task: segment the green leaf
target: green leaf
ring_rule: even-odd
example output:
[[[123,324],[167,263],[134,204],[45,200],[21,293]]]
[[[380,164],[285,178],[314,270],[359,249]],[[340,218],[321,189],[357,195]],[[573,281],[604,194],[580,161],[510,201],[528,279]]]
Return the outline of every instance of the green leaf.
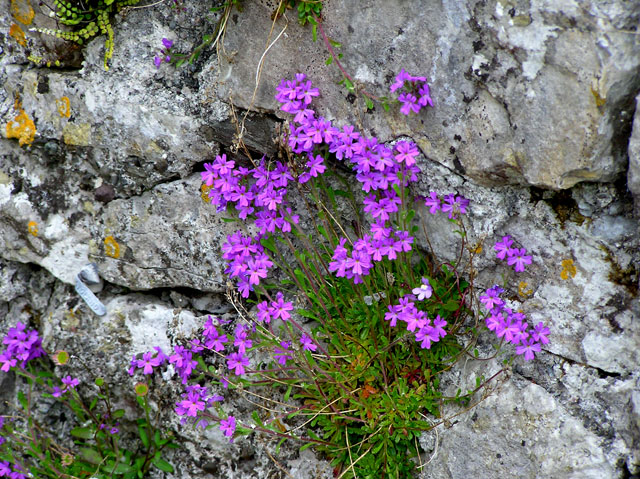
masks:
[[[312,17],[308,17],[308,20],[313,23],[312,28],[312,38],[313,42],[316,42],[317,40],[317,24],[313,18]]]
[[[92,429],[87,427],[76,427],[70,431],[70,434],[75,437],[77,437],[83,439],[89,439],[94,437],[94,433]]]
[[[28,404],[26,396],[22,391],[19,391],[17,397],[18,395],[18,400],[21,405],[26,412],[29,408],[28,409]]]
[[[117,409],[119,410],[115,410],[112,414],[112,418],[117,419],[119,419],[123,417],[125,413],[125,410],[123,409]]]
[[[288,387],[286,392],[284,396],[284,402],[288,402],[291,392],[292,392],[293,384],[290,384]]]
[[[263,237],[260,242],[262,246],[266,248],[275,254],[277,254],[277,249],[276,249],[274,241],[272,237]]]
[[[325,66],[326,64],[327,66],[332,64],[333,60],[333,57],[334,56],[330,55],[325,62]]]
[[[306,318],[312,319],[314,320],[318,320],[318,319],[317,315],[310,311],[303,309],[296,309],[297,313]]]
[[[112,460],[107,462],[103,469],[110,472],[113,471],[113,473],[120,475],[126,473],[135,472],[135,470],[132,466],[122,463],[117,463]]]
[[[152,461],[152,464],[162,471],[165,472],[173,473],[174,469],[172,465],[163,459],[161,458],[157,458]]]
[[[150,444],[149,438],[146,429],[146,421],[142,420],[140,420],[138,424],[138,433],[141,441],[143,445],[146,449],[148,449]]]
[[[275,450],[275,454],[278,455],[280,451],[280,449],[282,445],[286,440],[288,438],[282,438],[278,443]]]
[[[447,301],[443,306],[445,310],[453,312],[458,310],[460,308],[460,304],[456,301],[452,299],[452,300]]]
[[[102,455],[97,451],[93,449],[89,448],[81,448],[79,452],[80,457],[88,463],[96,465],[101,463],[103,459]]]
[[[329,43],[335,48],[340,48],[342,47],[341,43],[340,43],[334,40],[330,39],[329,38]]]
[[[254,421],[256,424],[257,425],[261,427],[264,427],[264,425],[262,421],[259,416],[258,412],[254,410],[252,413],[252,417]]]
[[[350,91],[354,91],[354,86],[352,82],[347,78],[345,76],[344,81],[344,86]]]
[[[372,100],[368,97],[365,97],[365,102],[368,110],[373,110],[374,106],[374,104]]]

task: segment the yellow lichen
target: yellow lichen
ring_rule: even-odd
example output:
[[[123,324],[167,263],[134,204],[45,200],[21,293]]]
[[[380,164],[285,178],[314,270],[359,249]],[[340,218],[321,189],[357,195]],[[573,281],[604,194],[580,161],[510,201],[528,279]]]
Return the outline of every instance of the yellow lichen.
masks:
[[[30,4],[29,0],[11,0],[11,12],[13,17],[20,22],[26,25],[31,24],[35,15],[34,10]]]
[[[88,123],[79,123],[79,124],[68,122],[63,128],[62,134],[64,143],[68,145],[79,146],[89,146],[91,141],[91,125]]]
[[[590,87],[591,92],[595,100],[596,106],[599,107],[603,106],[606,102],[606,97],[602,97],[599,91],[599,90],[593,88],[593,87],[594,86]]]
[[[9,33],[9,35],[17,41],[20,45],[25,46],[26,46],[26,37],[23,30],[22,29],[18,24],[14,23],[10,26]]]
[[[520,281],[518,287],[518,294],[522,297],[527,297],[532,295],[534,291],[530,288],[528,288],[528,283],[524,282],[525,281]]]
[[[34,236],[37,237],[38,233],[38,226],[36,222],[34,221],[30,221],[28,224],[28,232]]]
[[[107,236],[104,241],[105,249],[105,254],[110,257],[117,259],[120,255],[120,247],[116,240],[111,236]]]
[[[576,276],[577,271],[573,261],[574,260],[568,259],[561,261],[562,268],[563,268],[560,274],[561,278],[564,280],[568,280],[570,275],[572,278]]]
[[[34,122],[29,117],[21,106],[20,102],[17,98],[13,107],[18,111],[18,115],[14,119],[9,121],[6,126],[6,132],[7,138],[15,138],[19,140],[20,146],[29,145],[34,141],[36,130]]]
[[[57,100],[56,99],[57,110],[61,117],[64,117],[69,118],[71,114],[70,103],[70,101],[68,97],[64,96]]]

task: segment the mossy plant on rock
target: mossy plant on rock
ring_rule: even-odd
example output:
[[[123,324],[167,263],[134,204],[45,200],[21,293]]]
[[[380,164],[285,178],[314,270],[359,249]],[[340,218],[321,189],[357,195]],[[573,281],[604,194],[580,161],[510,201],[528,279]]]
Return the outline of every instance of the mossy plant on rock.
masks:
[[[114,41],[113,29],[111,23],[111,17],[125,8],[137,4],[141,0],[90,0],[86,2],[81,0],[54,0],[54,11],[57,21],[63,25],[70,26],[70,30],[40,28],[36,31],[57,37],[81,45],[98,34],[106,35],[104,65],[105,70],[109,69],[108,62],[113,55]]]

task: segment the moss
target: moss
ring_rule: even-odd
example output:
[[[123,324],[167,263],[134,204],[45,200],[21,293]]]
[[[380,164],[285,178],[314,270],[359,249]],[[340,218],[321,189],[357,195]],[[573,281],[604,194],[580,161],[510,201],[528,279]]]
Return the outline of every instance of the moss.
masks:
[[[566,222],[570,221],[580,226],[591,219],[580,213],[577,203],[573,198],[570,190],[552,191],[545,190],[535,187],[530,187],[531,202],[543,201],[549,205],[554,212],[562,227],[564,229]]]
[[[639,271],[632,262],[627,268],[623,268],[619,265],[611,251],[606,245],[600,245],[600,247],[605,253],[605,259],[610,265],[611,269],[608,276],[609,281],[623,287],[635,298],[638,294]]]
[[[109,69],[108,63],[113,54],[114,44],[114,37],[111,19],[115,14],[126,8],[137,4],[141,0],[91,0],[87,1],[75,0],[53,0],[53,11],[58,22],[63,25],[68,27],[69,30],[37,29],[37,31],[81,45],[97,35],[106,35],[105,46],[104,66],[105,70]]]

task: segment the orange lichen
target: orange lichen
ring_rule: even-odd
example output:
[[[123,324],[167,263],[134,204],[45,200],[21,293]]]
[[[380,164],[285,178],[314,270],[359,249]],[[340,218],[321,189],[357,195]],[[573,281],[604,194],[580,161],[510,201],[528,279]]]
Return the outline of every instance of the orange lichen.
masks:
[[[104,241],[105,249],[105,254],[110,257],[117,259],[120,255],[120,247],[116,240],[111,236],[107,236]]]
[[[19,140],[20,146],[29,145],[34,141],[36,130],[34,122],[29,118],[24,109],[20,108],[18,114],[14,119],[9,121],[6,126],[6,132],[7,138],[15,138]]]
[[[28,228],[27,228],[29,233],[37,237],[38,233],[38,226],[36,222],[34,221],[30,221],[28,224]]]
[[[561,263],[563,269],[562,270],[560,274],[561,278],[565,280],[569,279],[569,276],[574,277],[577,273],[576,266],[575,268],[573,260],[569,259],[565,260],[564,259]]]
[[[11,0],[11,12],[13,17],[20,22],[26,25],[31,24],[35,15],[34,10],[30,4],[29,0]]]
[[[14,108],[18,113],[16,117],[8,122],[6,126],[6,132],[7,138],[18,138],[20,146],[29,145],[34,141],[36,130],[34,122],[30,119],[22,107],[19,96],[17,96],[14,101]]]
[[[202,184],[200,190],[201,188],[201,196],[202,200],[206,203],[210,203],[211,201],[209,197],[209,192],[212,188],[214,186],[207,186],[206,184]]]
[[[530,288],[528,288],[528,283],[522,281],[521,280],[518,286],[518,293],[521,297],[525,297],[530,296],[533,294],[533,290]]]
[[[68,97],[64,96],[57,100],[56,99],[57,110],[61,117],[64,117],[69,118],[71,114],[70,103],[70,101]]]
[[[26,46],[26,37],[24,32],[18,24],[14,23],[10,26],[9,33],[9,35],[17,41],[20,45],[25,46]]]

